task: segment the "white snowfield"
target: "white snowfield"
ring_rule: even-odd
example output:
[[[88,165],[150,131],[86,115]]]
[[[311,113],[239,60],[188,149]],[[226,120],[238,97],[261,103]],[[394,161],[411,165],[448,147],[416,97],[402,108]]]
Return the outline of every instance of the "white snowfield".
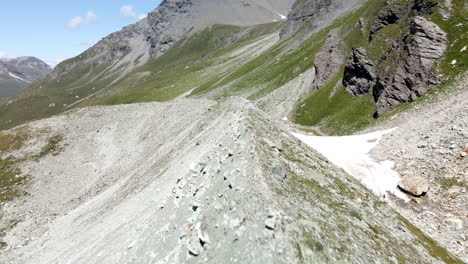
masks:
[[[384,198],[387,191],[402,199],[408,200],[405,194],[400,191],[397,186],[401,176],[391,168],[395,164],[391,161],[378,162],[371,158],[369,153],[373,148],[377,146],[381,138],[386,134],[393,132],[398,128],[394,128],[367,134],[352,136],[330,137],[311,136],[295,133],[293,135],[328,158],[332,162],[339,167],[343,168],[347,173],[353,176],[378,195]]]
[[[31,82],[18,76],[14,74],[9,72],[8,74],[12,77],[19,80],[27,83],[31,83]]]

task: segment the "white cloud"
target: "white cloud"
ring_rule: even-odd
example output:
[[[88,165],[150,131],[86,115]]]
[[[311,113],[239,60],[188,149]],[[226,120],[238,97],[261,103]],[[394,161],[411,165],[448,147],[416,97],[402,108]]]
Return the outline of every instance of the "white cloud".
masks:
[[[15,58],[15,55],[17,54],[8,53],[2,50],[0,50],[0,58],[6,59],[11,58]]]
[[[71,29],[74,29],[81,25],[93,23],[96,23],[98,18],[96,14],[92,11],[88,11],[86,15],[84,16],[76,16],[71,19],[67,24],[67,27]]]
[[[84,40],[86,41],[82,41],[80,44],[80,45],[87,46],[89,47],[94,45],[95,43],[96,45],[96,41],[92,40]]]
[[[138,15],[135,11],[133,6],[131,5],[125,5],[120,8],[120,13],[123,17],[135,19],[139,19],[139,20],[143,19],[148,15],[144,14],[140,14]]]

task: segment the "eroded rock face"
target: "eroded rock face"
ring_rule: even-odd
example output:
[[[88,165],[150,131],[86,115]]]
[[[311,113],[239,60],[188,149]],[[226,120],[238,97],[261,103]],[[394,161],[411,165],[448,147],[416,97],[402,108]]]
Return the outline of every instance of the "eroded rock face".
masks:
[[[360,95],[367,94],[375,82],[376,78],[375,67],[374,63],[369,60],[366,49],[361,48],[353,48],[352,55],[349,60],[348,64],[346,65],[343,80],[343,84],[351,94],[355,95]]]
[[[405,37],[404,42],[404,47],[405,59],[400,62],[394,75],[388,81],[381,81],[374,89],[374,98],[376,102],[377,110],[377,115],[403,102],[410,102],[426,93],[430,86],[439,83],[439,79],[433,72],[433,66],[436,60],[440,59],[443,55],[447,47],[447,42],[446,33],[439,28],[436,24],[422,17],[416,16],[411,21],[410,34]],[[385,80],[381,76],[379,80]]]
[[[332,30],[329,34],[322,48],[316,56],[315,59],[316,79],[313,85],[313,90],[318,89],[332,80],[336,75],[340,73],[341,69],[345,56],[342,44],[343,44],[342,39],[340,36],[340,30]]]

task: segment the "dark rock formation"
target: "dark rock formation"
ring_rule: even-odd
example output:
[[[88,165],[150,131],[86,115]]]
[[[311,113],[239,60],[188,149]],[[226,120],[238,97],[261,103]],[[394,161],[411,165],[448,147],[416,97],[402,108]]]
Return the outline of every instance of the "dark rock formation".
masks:
[[[368,93],[375,82],[377,77],[374,68],[375,64],[369,60],[366,49],[361,48],[353,48],[352,55],[349,60],[345,68],[343,80],[343,84],[351,94],[356,95],[362,95]]]
[[[404,17],[406,17],[409,11],[407,6],[396,3],[389,3],[395,1],[387,1],[387,6],[377,15],[377,19],[371,26],[369,39],[372,40],[373,35],[380,30],[386,26],[399,23]]]
[[[420,16],[428,14],[432,14],[433,10],[432,8],[436,6],[437,4],[436,2],[424,0],[415,0],[414,5],[412,9],[415,10],[417,15]]]
[[[313,90],[318,89],[332,80],[336,75],[340,73],[341,67],[344,61],[345,57],[343,46],[343,41],[340,35],[342,33],[338,30],[332,30],[329,34],[323,46],[320,50],[315,57],[316,78],[313,84]]]
[[[447,45],[446,33],[441,30],[436,24],[422,17],[416,16],[411,21],[410,34],[405,37],[404,42],[404,58],[399,64],[394,75],[389,80],[389,82],[380,82],[374,89],[374,96],[376,103],[378,115],[402,102],[410,102],[426,93],[430,86],[439,83],[437,76],[433,72],[433,66],[436,60],[442,57],[446,49]],[[386,78],[380,77],[380,81]]]

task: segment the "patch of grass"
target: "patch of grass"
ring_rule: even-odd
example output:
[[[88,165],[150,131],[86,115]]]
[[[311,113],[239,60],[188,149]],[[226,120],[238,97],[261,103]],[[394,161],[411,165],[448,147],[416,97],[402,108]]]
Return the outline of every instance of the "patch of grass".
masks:
[[[35,133],[46,133],[48,132],[33,132],[27,129],[27,127],[21,127],[11,132],[0,132],[1,145],[0,154],[0,162],[0,204],[14,200],[27,194],[25,187],[28,181],[28,175],[24,175],[19,166],[23,162],[30,160],[38,161],[40,159],[48,155],[58,155],[63,149],[61,143],[64,137],[57,135],[49,138],[47,143],[38,153],[18,158],[8,155],[11,151],[20,150],[28,140],[35,136],[39,136]],[[5,227],[0,227],[0,248],[7,246],[2,240],[2,238],[8,230],[14,227],[17,222],[14,222]]]
[[[399,216],[399,221],[403,223],[407,230],[409,230],[417,239],[415,242],[419,244],[425,248],[431,256],[445,263],[450,264],[463,264],[464,262],[450,254],[446,249],[439,246],[436,242],[421,231],[407,220],[403,217]]]
[[[301,260],[299,261],[302,262],[304,261],[304,258],[301,247],[299,243],[297,243],[296,242],[295,247],[297,254],[297,259]]]
[[[14,150],[19,150],[23,145],[25,141],[29,138],[29,134],[27,129],[24,127],[19,127],[13,132],[1,132],[0,130],[0,154],[1,156],[2,152],[6,152]]]
[[[324,249],[323,245],[318,241],[314,239],[312,234],[305,232],[304,235],[306,239],[306,243],[305,241],[306,246],[310,248],[312,250],[316,252],[322,252]]]
[[[18,159],[10,158],[0,159],[0,202],[7,202],[12,200],[19,196],[26,194],[22,189],[22,187],[25,182],[27,178],[24,176],[18,176],[21,174],[21,170],[17,168]]]
[[[15,227],[19,222],[18,220],[11,220],[10,222],[6,223],[6,226],[2,227],[0,227],[0,249],[5,248],[7,245],[2,239],[6,234],[7,231]]]
[[[458,186],[463,188],[468,189],[468,185],[466,182],[460,181],[456,178],[439,178],[438,181],[440,186],[445,190],[447,190],[454,186]]]
[[[63,147],[61,145],[63,138],[61,135],[57,135],[50,138],[49,138],[48,142],[37,155],[34,155],[34,159],[37,160],[46,156],[49,155],[57,156],[59,153],[63,151]]]
[[[461,52],[462,48],[468,45],[468,21],[468,9],[466,9],[466,1],[462,0],[452,0],[452,10],[451,15],[448,20],[444,20],[440,14],[439,10],[445,6],[446,1],[442,0],[432,0],[438,2],[438,6],[434,8],[434,11],[428,18],[439,26],[443,30],[447,33],[448,43],[447,50],[444,57],[437,66],[441,73],[445,75],[445,80],[449,80],[468,69],[468,51]],[[450,64],[454,60],[458,62],[454,65]]]
[[[375,122],[372,116],[375,112],[375,107],[372,101],[372,96],[369,94],[363,96],[357,97],[350,94],[346,90],[342,85],[338,83],[341,79],[341,75],[337,75],[330,83],[315,91],[307,98],[299,104],[295,111],[294,122],[307,126],[312,126],[321,125],[323,130],[329,134],[334,135],[339,135],[348,134],[359,130]]]

